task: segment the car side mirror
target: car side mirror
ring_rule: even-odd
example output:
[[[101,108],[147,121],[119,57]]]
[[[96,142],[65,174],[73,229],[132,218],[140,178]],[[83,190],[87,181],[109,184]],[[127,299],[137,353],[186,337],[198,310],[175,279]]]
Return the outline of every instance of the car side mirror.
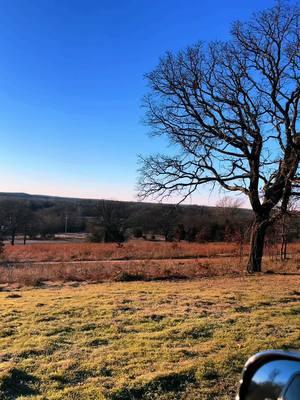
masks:
[[[245,365],[240,383],[239,392],[235,400],[300,400],[300,353],[280,351],[267,351],[256,355],[250,358]]]

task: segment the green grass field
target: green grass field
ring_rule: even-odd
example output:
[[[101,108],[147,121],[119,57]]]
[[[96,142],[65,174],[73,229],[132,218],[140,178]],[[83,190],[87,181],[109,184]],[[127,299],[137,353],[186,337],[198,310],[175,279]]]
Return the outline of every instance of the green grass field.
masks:
[[[248,357],[254,352],[272,348],[300,348],[300,275],[264,275],[255,277],[250,276],[232,278],[224,277],[199,280],[174,282],[127,282],[74,286],[68,285],[0,292],[0,310],[1,316],[0,339],[0,399],[69,400],[84,400],[183,399],[187,400],[204,399],[233,399],[242,366]]]

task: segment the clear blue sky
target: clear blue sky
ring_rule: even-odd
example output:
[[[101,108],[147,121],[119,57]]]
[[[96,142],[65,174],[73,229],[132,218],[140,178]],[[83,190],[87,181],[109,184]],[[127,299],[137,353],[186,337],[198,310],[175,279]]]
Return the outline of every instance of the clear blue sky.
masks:
[[[225,39],[232,21],[236,19],[246,19],[251,12],[273,5],[273,1],[257,0],[102,0],[0,0],[0,155],[1,181],[0,191],[21,191],[32,193],[100,198],[135,199],[136,168],[137,154],[163,151],[164,143],[147,135],[148,129],[140,123],[143,115],[140,106],[141,98],[146,91],[145,73],[151,71],[166,50],[176,50],[199,40]],[[204,192],[198,201],[207,202]]]

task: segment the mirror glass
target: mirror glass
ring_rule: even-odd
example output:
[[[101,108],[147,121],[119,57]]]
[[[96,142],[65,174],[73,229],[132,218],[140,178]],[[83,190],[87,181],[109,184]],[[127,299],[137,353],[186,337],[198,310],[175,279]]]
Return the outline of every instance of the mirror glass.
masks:
[[[245,400],[300,400],[300,362],[288,360],[274,360],[265,364],[256,371],[249,386]]]
[[[300,397],[300,373],[295,373],[297,374],[293,375],[285,389],[282,398],[286,400],[298,400]]]

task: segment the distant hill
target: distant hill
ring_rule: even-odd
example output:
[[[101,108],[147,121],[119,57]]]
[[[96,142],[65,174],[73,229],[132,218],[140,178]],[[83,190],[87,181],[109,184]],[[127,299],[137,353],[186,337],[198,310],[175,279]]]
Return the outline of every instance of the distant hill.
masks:
[[[72,202],[86,199],[73,198],[69,197],[65,197],[46,195],[30,194],[19,192],[0,192],[0,201],[3,200],[21,200],[42,201],[50,201],[48,200],[55,201],[62,201],[66,202],[68,201]]]
[[[155,210],[159,212],[171,207],[175,207],[176,204],[130,201],[98,199],[75,198],[71,197],[64,197],[47,195],[31,194],[20,192],[0,192],[0,203],[4,201],[9,202],[15,202],[13,201],[24,202],[39,205],[40,208],[51,207],[62,209],[66,208],[65,212],[68,212],[68,208],[81,208],[81,214],[88,216],[90,215],[95,216],[95,208],[102,203],[118,205],[121,209],[126,209],[130,214],[138,212],[141,213]],[[200,205],[191,205],[183,204],[176,207],[184,214],[199,214],[204,215],[219,214],[222,208],[214,206]],[[240,208],[235,211],[236,213],[248,218],[252,213],[251,209]]]
[[[117,203],[121,204],[134,205],[142,207],[157,207],[162,208],[168,206],[175,206],[175,204],[167,203],[162,203],[130,201],[118,200],[97,199],[87,198],[65,197],[49,195],[30,194],[21,192],[0,192],[0,200],[10,200],[8,201],[22,200],[36,202],[44,201],[56,203],[81,203],[85,203],[96,204],[100,202]],[[191,208],[195,209],[200,208],[202,209],[205,208],[213,210],[214,209],[219,209],[219,207],[214,206],[191,204],[183,204],[178,207],[183,208]],[[241,213],[245,212],[247,214],[252,211],[249,209],[241,208]]]

